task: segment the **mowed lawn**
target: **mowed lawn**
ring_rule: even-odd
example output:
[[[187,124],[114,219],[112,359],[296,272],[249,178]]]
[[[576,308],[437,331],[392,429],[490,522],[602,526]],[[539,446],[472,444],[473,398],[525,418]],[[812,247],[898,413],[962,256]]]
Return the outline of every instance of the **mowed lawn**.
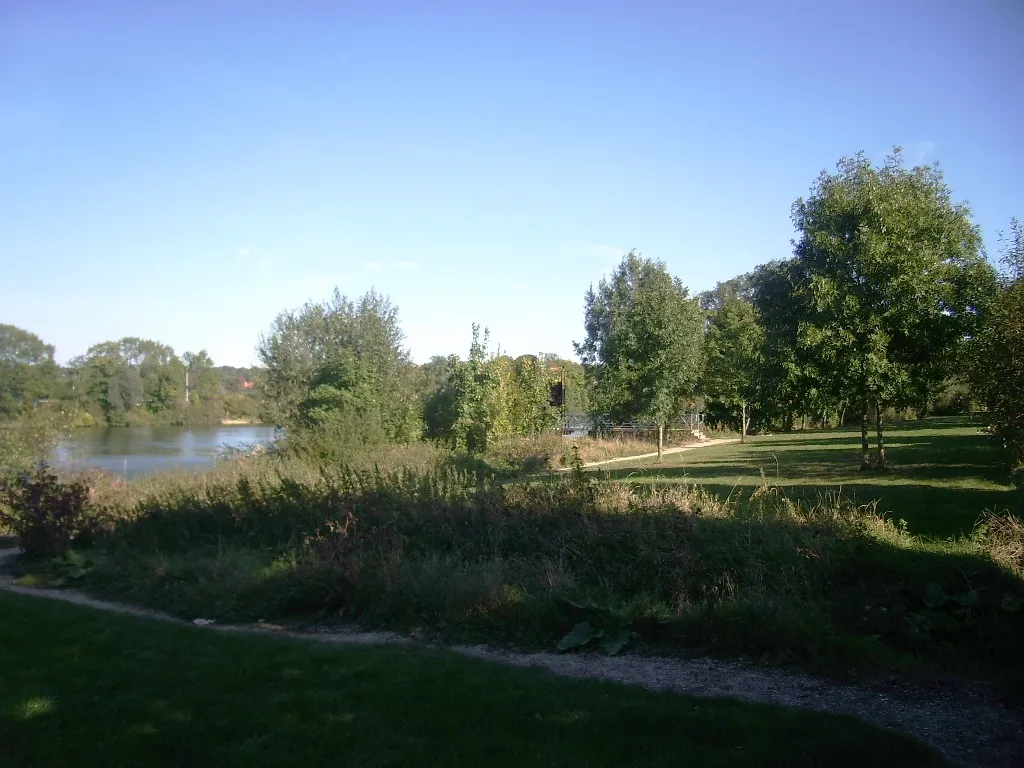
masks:
[[[220,633],[0,593],[0,766],[331,766],[798,766],[909,766],[942,764],[932,752],[908,738],[848,718],[726,701],[708,701],[599,682],[560,679],[539,671],[506,668],[446,652],[404,648],[342,648],[289,639]]]
[[[861,504],[878,500],[878,509],[896,519],[906,519],[911,532],[945,537],[970,532],[979,516],[987,510],[1003,511],[1015,505],[1016,495],[1001,461],[1001,452],[995,440],[983,431],[984,423],[963,418],[932,418],[888,427],[886,433],[888,470],[860,472],[860,428],[808,431],[750,437],[748,443],[708,447],[666,456],[660,466],[652,459],[625,461],[600,468],[613,478],[645,482],[683,482],[697,484],[720,496],[747,492],[764,481],[783,486],[791,497],[814,499],[827,490],[835,490]]]

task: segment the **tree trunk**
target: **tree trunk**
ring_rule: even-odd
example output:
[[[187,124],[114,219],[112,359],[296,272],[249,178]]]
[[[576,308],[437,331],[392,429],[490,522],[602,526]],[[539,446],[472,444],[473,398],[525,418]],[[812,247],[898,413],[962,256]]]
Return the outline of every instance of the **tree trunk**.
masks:
[[[837,427],[842,428],[845,422],[846,408],[844,407],[838,412],[838,422]]]
[[[664,427],[663,423],[659,422],[658,427],[658,436],[657,459],[657,464],[662,462],[663,445]]]
[[[741,443],[745,443],[748,422],[747,415],[746,402],[742,400],[741,405]]]
[[[877,469],[885,469],[886,462],[883,433],[882,403],[876,403],[876,424],[877,446]]]
[[[868,440],[868,405],[866,371],[866,358],[862,352],[860,363],[860,390],[861,400],[860,404],[861,418],[861,444],[862,456],[861,471],[866,470],[870,468],[870,448]]]

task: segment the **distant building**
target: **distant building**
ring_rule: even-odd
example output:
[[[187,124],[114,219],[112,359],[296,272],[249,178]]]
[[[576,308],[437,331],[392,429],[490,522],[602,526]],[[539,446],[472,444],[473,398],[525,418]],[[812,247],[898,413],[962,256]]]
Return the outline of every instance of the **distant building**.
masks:
[[[242,385],[244,390],[250,390],[252,389],[254,385],[253,381],[248,380],[244,380]]]

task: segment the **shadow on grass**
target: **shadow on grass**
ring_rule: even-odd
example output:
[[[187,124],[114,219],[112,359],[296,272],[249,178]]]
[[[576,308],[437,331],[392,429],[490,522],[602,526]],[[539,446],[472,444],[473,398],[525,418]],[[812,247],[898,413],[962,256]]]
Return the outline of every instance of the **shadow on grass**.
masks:
[[[274,497],[280,519],[269,521],[266,508],[243,500],[237,508],[161,510],[160,518],[126,521],[83,584],[108,596],[156,607],[189,619],[200,617],[232,622],[262,619],[362,620],[374,626],[427,633],[458,642],[491,641],[548,648],[583,619],[598,627],[627,626],[655,648],[794,660],[831,671],[921,657],[946,668],[999,670],[999,675],[1020,677],[1024,615],[1006,610],[1024,600],[1024,583],[992,561],[978,544],[926,546],[896,533],[831,501],[820,512],[781,506],[771,490],[766,500],[740,500],[729,512],[671,486],[634,493],[629,514],[621,514],[622,490],[598,485],[595,498],[577,496],[572,483],[439,498],[429,503],[376,492],[348,500],[295,486]],[[965,618],[955,600],[929,609],[928,596],[934,585],[951,596],[975,595]],[[725,497],[733,488],[710,482],[707,488]],[[359,509],[355,526],[347,523],[347,509]],[[786,494],[800,499],[803,489],[786,488]],[[951,516],[938,508],[936,526]],[[268,526],[254,539],[256,524]]]
[[[705,700],[600,682],[559,679],[540,671],[511,669],[446,653],[390,648],[333,648],[291,641],[229,635],[169,626],[0,594],[4,622],[0,626],[0,761],[6,766],[80,765],[233,766],[310,765],[510,766],[687,765],[718,766],[937,766],[942,764],[930,750],[904,736],[867,725],[852,718],[729,701]]]

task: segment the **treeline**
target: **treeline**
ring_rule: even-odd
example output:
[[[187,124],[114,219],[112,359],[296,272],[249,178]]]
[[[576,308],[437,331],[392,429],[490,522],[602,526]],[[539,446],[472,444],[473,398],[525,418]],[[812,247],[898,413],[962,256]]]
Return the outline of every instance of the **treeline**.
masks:
[[[789,430],[798,425],[860,424],[862,467],[885,467],[884,425],[889,417],[965,411],[975,402],[989,411],[995,427],[1019,457],[1022,432],[1020,238],[1016,222],[1007,260],[1009,272],[1001,276],[984,255],[980,234],[966,205],[955,202],[937,166],[906,168],[898,149],[878,168],[861,155],[840,160],[834,172],[823,172],[791,212],[798,236],[791,257],[769,261],[696,297],[660,263],[629,252],[614,273],[585,294],[585,338],[575,346],[582,365],[541,355],[516,358],[491,354],[475,326],[468,357],[436,358],[425,366],[412,366],[404,349],[396,311],[386,298],[371,292],[355,303],[336,293],[331,301],[282,314],[260,346],[264,396],[275,423],[342,439],[406,441],[425,436],[471,452],[482,451],[493,438],[538,433],[552,426],[559,412],[548,405],[552,384],[567,376],[568,408],[615,420],[640,419],[662,425],[686,411],[701,410],[744,435],[749,430]]]
[[[171,346],[134,337],[98,344],[63,367],[54,362],[54,348],[29,331],[10,325],[0,325],[0,423],[12,423],[39,410],[62,413],[69,426],[199,425],[220,423],[225,419],[256,421],[260,415],[260,403],[252,382],[253,370],[224,366],[216,367],[205,351],[177,356]]]
[[[898,150],[877,168],[861,155],[840,160],[834,172],[822,172],[807,198],[795,201],[791,216],[798,235],[791,258],[770,261],[695,298],[660,265],[629,254],[615,274],[587,296],[587,340],[578,347],[601,409],[634,412],[663,423],[688,398],[701,398],[710,417],[746,433],[747,429],[790,430],[799,422],[826,426],[860,424],[862,467],[885,468],[884,423],[891,415],[922,416],[940,410],[963,412],[976,400],[994,414],[997,427],[1010,444],[1020,445],[1019,421],[998,413],[1021,412],[1020,388],[1007,385],[1020,374],[1024,356],[1011,354],[1008,335],[1019,334],[1019,322],[1006,320],[1014,312],[1012,279],[1001,279],[984,255],[980,234],[966,206],[954,202],[937,166],[905,168]],[[703,312],[703,327],[694,331],[694,315]],[[1019,252],[1019,229],[1014,222],[1016,240],[1010,251]]]
[[[516,357],[489,353],[487,334],[474,325],[468,356],[435,357],[423,366],[413,364],[405,347],[397,312],[388,299],[371,291],[355,302],[336,291],[330,300],[281,313],[257,346],[261,366],[258,379],[268,419],[285,430],[290,439],[314,446],[319,454],[337,455],[372,444],[432,439],[456,449],[479,453],[495,438],[535,434],[556,425],[560,407],[587,410],[582,366],[546,353]]]
[[[707,370],[702,383],[711,414],[735,424],[746,414],[759,429],[791,429],[798,419],[826,426],[849,422],[861,425],[862,467],[885,467],[884,423],[888,415],[918,416],[967,411],[976,403],[997,417],[1010,380],[1021,373],[1024,358],[995,351],[1010,344],[1003,334],[1021,334],[1003,316],[1012,314],[1010,280],[1002,279],[984,255],[980,234],[965,205],[954,203],[937,167],[904,168],[898,151],[876,168],[862,156],[842,160],[834,173],[821,173],[807,198],[794,203],[792,217],[798,236],[792,258],[770,262],[716,287],[700,297],[709,317]],[[1022,402],[1019,388],[1009,396],[1019,414]],[[1019,226],[1015,247],[1020,250]]]
[[[860,424],[863,468],[885,467],[884,424],[894,416],[921,416],[982,406],[1017,462],[1024,462],[1024,259],[1020,226],[1013,221],[1000,272],[988,261],[968,207],[955,202],[937,166],[906,168],[898,149],[878,168],[861,155],[840,160],[834,172],[823,172],[791,210],[797,237],[792,255],[767,262],[696,297],[660,263],[633,252],[584,296],[584,339],[575,345],[581,363],[543,354],[516,357],[488,351],[489,336],[474,325],[467,356],[436,357],[423,366],[411,362],[394,305],[373,290],[357,300],[340,295],[280,314],[257,346],[260,367],[251,371],[216,368],[204,352],[177,357],[169,346],[133,338],[97,345],[63,369],[53,363],[53,348],[27,332],[5,325],[0,337],[0,419],[11,419],[30,405],[54,397],[82,424],[198,423],[226,418],[262,418],[320,454],[340,455],[372,444],[435,440],[461,451],[483,452],[493,440],[545,432],[568,410],[620,421],[638,419],[662,425],[682,413],[703,410],[713,422],[741,432]],[[243,381],[255,381],[255,390],[240,390]]]
[[[861,155],[840,160],[834,173],[822,172],[807,198],[795,202],[791,215],[798,235],[791,258],[770,261],[695,298],[659,264],[629,254],[612,277],[587,294],[586,341],[578,346],[598,410],[643,416],[663,423],[691,399],[702,399],[711,418],[738,429],[791,430],[797,423],[830,426],[860,424],[862,468],[885,468],[884,424],[889,417],[967,411],[976,403],[983,407],[1017,463],[1024,459],[1024,333],[1021,228],[1015,220],[1005,248],[1002,276],[985,257],[980,234],[965,205],[955,203],[938,167],[905,168],[898,149],[878,168]]]

